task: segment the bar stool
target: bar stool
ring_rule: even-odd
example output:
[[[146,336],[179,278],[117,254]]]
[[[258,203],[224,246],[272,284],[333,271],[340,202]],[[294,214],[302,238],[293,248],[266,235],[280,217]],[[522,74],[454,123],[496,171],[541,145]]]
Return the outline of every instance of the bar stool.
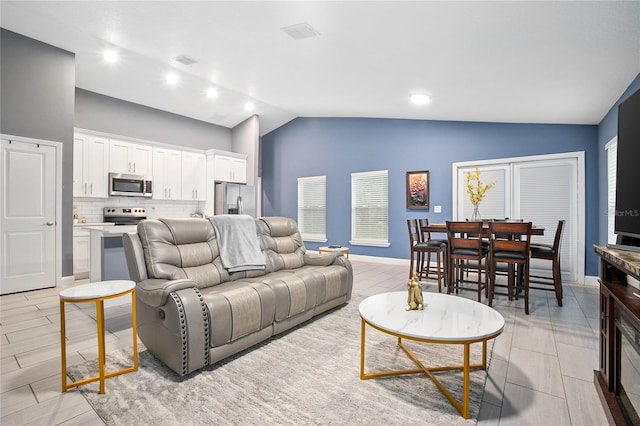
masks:
[[[478,301],[481,302],[482,294],[482,289],[485,289],[485,296],[489,297],[488,286],[489,277],[488,258],[488,249],[486,245],[483,245],[483,223],[480,221],[446,221],[447,231],[447,274],[448,293],[452,293],[454,286],[457,293],[460,287],[459,283],[463,281],[462,273],[467,267],[466,262],[473,261],[477,263],[477,285]],[[482,280],[482,268],[484,271],[484,283]]]
[[[438,253],[443,251],[442,245],[434,245],[421,241],[421,232],[418,226],[418,221],[415,219],[407,219],[407,223],[409,235],[410,247],[410,264],[409,279],[413,276],[414,270],[416,274],[420,274],[420,268],[424,255],[429,255],[434,252]],[[441,280],[438,278],[438,291],[441,292]],[[417,256],[415,271],[414,269],[414,260]]]
[[[431,238],[431,233],[428,229],[429,222],[427,218],[418,219],[421,242],[426,243],[429,247],[433,247],[432,251],[424,253],[419,265],[418,272],[418,277],[421,279],[429,279],[433,273],[438,281],[439,291],[441,287],[441,281],[445,276],[446,265],[445,264],[447,239],[435,239]],[[436,255],[436,268],[431,267],[431,256],[434,252]],[[446,279],[444,279],[445,283],[446,286]],[[426,268],[425,265],[425,259],[426,261]]]
[[[524,289],[525,305],[525,313],[529,315],[529,278],[530,256],[531,222],[510,222],[502,221],[489,223],[490,253],[490,273],[489,306],[491,306],[495,294],[497,263],[508,265],[508,278],[507,295],[511,301],[514,287],[517,295],[518,288]]]
[[[560,258],[561,254],[560,249],[565,220],[559,220],[556,230],[553,245],[533,243],[531,245],[531,259],[540,259],[552,261],[552,277],[538,276],[531,275],[531,282],[542,285],[530,288],[549,291],[554,291],[557,299],[558,306],[563,306],[562,300],[563,296],[562,279],[560,265]]]

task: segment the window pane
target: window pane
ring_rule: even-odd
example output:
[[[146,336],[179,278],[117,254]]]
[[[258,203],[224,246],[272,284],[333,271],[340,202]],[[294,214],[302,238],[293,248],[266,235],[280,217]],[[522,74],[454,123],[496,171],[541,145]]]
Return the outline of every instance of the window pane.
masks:
[[[298,225],[303,239],[326,239],[326,176],[318,176],[316,177],[306,177],[298,179]]]
[[[388,244],[388,171],[383,171],[356,173],[352,173],[352,240],[356,243]]]

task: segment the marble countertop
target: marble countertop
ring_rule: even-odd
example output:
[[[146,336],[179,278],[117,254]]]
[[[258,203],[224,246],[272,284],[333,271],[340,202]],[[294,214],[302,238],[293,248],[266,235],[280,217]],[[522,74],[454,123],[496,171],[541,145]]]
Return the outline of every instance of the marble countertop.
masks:
[[[369,297],[359,304],[359,310],[361,317],[368,323],[388,332],[404,336],[443,342],[462,342],[472,340],[481,340],[491,338],[500,334],[504,328],[505,320],[499,312],[481,303],[458,296],[436,293],[423,292],[424,310],[406,311],[407,299],[407,291],[380,294]]]
[[[137,225],[131,225],[115,226],[112,224],[108,225],[92,225],[82,227],[87,230],[96,232],[100,232],[105,235],[120,235],[124,233],[137,232]]]
[[[640,275],[640,253],[637,252],[621,250],[604,246],[594,245],[594,251],[598,254],[612,263],[624,269],[639,279]]]

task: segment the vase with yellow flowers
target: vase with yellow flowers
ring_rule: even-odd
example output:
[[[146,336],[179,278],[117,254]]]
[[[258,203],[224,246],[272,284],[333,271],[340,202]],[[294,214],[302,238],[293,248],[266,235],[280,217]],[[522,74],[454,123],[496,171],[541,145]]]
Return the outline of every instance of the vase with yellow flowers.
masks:
[[[478,206],[486,194],[487,191],[495,185],[495,181],[485,184],[483,184],[480,178],[480,171],[478,167],[472,172],[467,172],[465,178],[465,182],[469,199],[474,208],[470,220],[481,220]]]

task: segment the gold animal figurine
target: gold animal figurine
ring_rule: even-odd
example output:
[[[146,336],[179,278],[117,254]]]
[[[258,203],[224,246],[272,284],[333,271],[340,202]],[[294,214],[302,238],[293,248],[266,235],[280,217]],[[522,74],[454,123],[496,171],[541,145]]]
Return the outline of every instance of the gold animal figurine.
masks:
[[[416,273],[414,272],[413,276],[409,280],[407,284],[408,294],[408,304],[405,309],[408,311],[411,310],[423,310],[423,303],[422,286],[418,278]]]

